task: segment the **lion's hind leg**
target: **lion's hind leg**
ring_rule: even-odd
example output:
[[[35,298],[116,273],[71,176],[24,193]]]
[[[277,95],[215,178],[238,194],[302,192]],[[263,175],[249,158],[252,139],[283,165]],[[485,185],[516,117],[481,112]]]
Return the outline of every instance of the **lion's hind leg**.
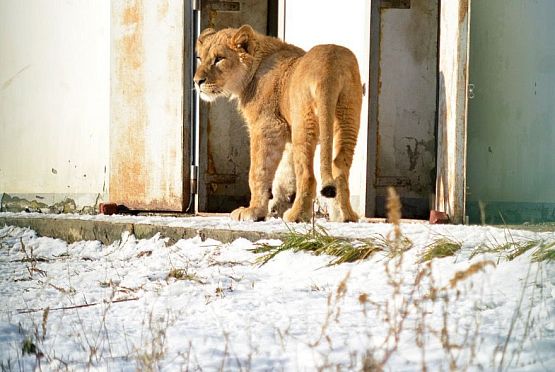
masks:
[[[335,184],[337,188],[337,195],[332,201],[332,208],[330,208],[330,220],[341,222],[355,222],[359,218],[352,208],[350,201],[349,176],[354,154],[360,122],[360,111],[361,103],[359,99],[352,100],[354,97],[341,94],[336,109],[336,120],[334,124],[334,150],[335,156],[333,161],[332,170]],[[350,105],[345,104],[346,99],[351,99]]]
[[[316,193],[316,183],[313,166],[314,155],[318,139],[316,126],[317,124],[315,116],[310,107],[303,107],[304,112],[298,112],[293,119],[292,128],[292,147],[296,181],[296,193],[294,202],[291,208],[284,213],[283,217],[284,221],[293,222],[309,221],[312,217],[312,209],[313,203]]]

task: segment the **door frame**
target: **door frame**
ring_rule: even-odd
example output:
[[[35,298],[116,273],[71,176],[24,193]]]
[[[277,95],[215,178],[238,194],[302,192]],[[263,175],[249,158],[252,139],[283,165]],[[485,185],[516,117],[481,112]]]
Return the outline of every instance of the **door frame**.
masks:
[[[471,0],[449,0],[440,2],[438,70],[439,85],[438,90],[438,116],[436,193],[434,209],[445,212],[449,215],[451,222],[459,224],[465,222],[466,184],[466,158],[467,128],[469,53],[470,12]]]

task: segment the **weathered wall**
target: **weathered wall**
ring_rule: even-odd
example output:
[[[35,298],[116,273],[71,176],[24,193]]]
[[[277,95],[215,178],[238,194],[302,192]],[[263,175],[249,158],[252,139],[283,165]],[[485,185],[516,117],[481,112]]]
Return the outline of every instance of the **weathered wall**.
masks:
[[[470,57],[469,81],[473,87],[468,103],[468,146],[467,150],[468,212],[471,222],[507,223],[555,221],[555,172],[553,151],[555,144],[555,41],[552,35],[553,17],[555,13],[555,2],[548,0],[530,2],[510,0],[484,0],[471,2]]]
[[[184,55],[189,56],[191,52],[184,40],[184,15],[189,19],[189,12],[185,12],[184,3],[179,0],[115,0],[111,2],[111,77],[110,168],[110,200],[132,209],[182,211],[186,205],[188,194],[189,155],[188,150],[188,125],[184,127],[184,116],[188,122],[190,91],[184,91],[184,73],[189,67],[189,59],[184,59]]]
[[[439,81],[438,116],[438,141],[436,191],[435,209],[446,212],[452,222],[463,223],[465,218],[466,172],[466,124],[467,102],[469,14],[469,1],[465,0],[441,1],[440,18]]]
[[[74,199],[77,207],[96,204],[97,197],[105,195],[107,186],[110,74],[109,43],[110,21],[110,2],[77,0],[58,1],[46,0],[25,1],[17,0],[1,0],[0,8],[0,193],[16,194],[27,199],[40,195],[42,204],[53,204],[67,197]]]
[[[381,217],[384,213],[384,203],[388,186],[395,186],[402,199],[404,216],[427,218],[432,194],[435,188],[435,171],[436,151],[435,142],[436,108],[438,0],[411,0],[409,9],[382,9],[381,14],[380,77],[380,86],[378,102],[378,133],[376,175],[377,213]]]

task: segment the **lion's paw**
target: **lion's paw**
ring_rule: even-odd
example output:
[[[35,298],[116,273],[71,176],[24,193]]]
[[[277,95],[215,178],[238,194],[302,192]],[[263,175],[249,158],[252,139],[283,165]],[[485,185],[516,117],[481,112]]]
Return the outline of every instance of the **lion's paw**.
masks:
[[[312,217],[310,213],[303,213],[292,208],[285,212],[283,216],[283,220],[286,222],[308,222],[312,219],[310,218]]]
[[[255,222],[264,221],[267,213],[260,208],[244,207],[239,208],[232,211],[230,216],[232,220],[239,221],[253,221]]]
[[[329,220],[332,222],[357,222],[359,218],[357,214],[351,209],[353,208],[348,207],[343,210],[337,205],[334,205],[330,207],[332,208],[328,208],[329,214]]]

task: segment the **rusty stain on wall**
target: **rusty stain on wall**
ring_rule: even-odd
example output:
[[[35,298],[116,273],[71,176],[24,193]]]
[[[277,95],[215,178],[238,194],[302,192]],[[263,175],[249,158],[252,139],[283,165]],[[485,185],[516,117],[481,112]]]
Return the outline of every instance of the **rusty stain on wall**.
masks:
[[[189,62],[183,58],[189,47],[184,44],[185,20],[190,16],[184,14],[184,3],[165,0],[150,2],[142,0],[117,0],[112,2],[112,92],[110,137],[111,141],[110,200],[131,209],[181,211],[186,205],[188,186],[188,153],[184,139],[188,132],[184,125],[183,117],[188,109],[183,97],[191,95],[183,89],[183,75]]]
[[[458,20],[459,24],[460,24],[464,23],[469,12],[469,7],[468,0],[459,0],[459,18]]]
[[[115,76],[113,88],[123,107],[118,105],[112,109],[112,122],[116,124],[111,126],[112,138],[117,142],[112,145],[111,163],[112,173],[116,176],[110,178],[110,197],[112,201],[132,208],[136,208],[145,195],[146,189],[145,166],[144,156],[141,152],[145,145],[145,129],[147,117],[145,110],[144,83],[145,83],[143,67],[144,56],[143,33],[143,5],[141,0],[127,2],[121,14],[119,22],[123,28],[122,35],[115,40]]]
[[[169,5],[168,0],[160,0],[162,1],[158,1],[158,19],[159,21],[166,17],[168,13]]]

